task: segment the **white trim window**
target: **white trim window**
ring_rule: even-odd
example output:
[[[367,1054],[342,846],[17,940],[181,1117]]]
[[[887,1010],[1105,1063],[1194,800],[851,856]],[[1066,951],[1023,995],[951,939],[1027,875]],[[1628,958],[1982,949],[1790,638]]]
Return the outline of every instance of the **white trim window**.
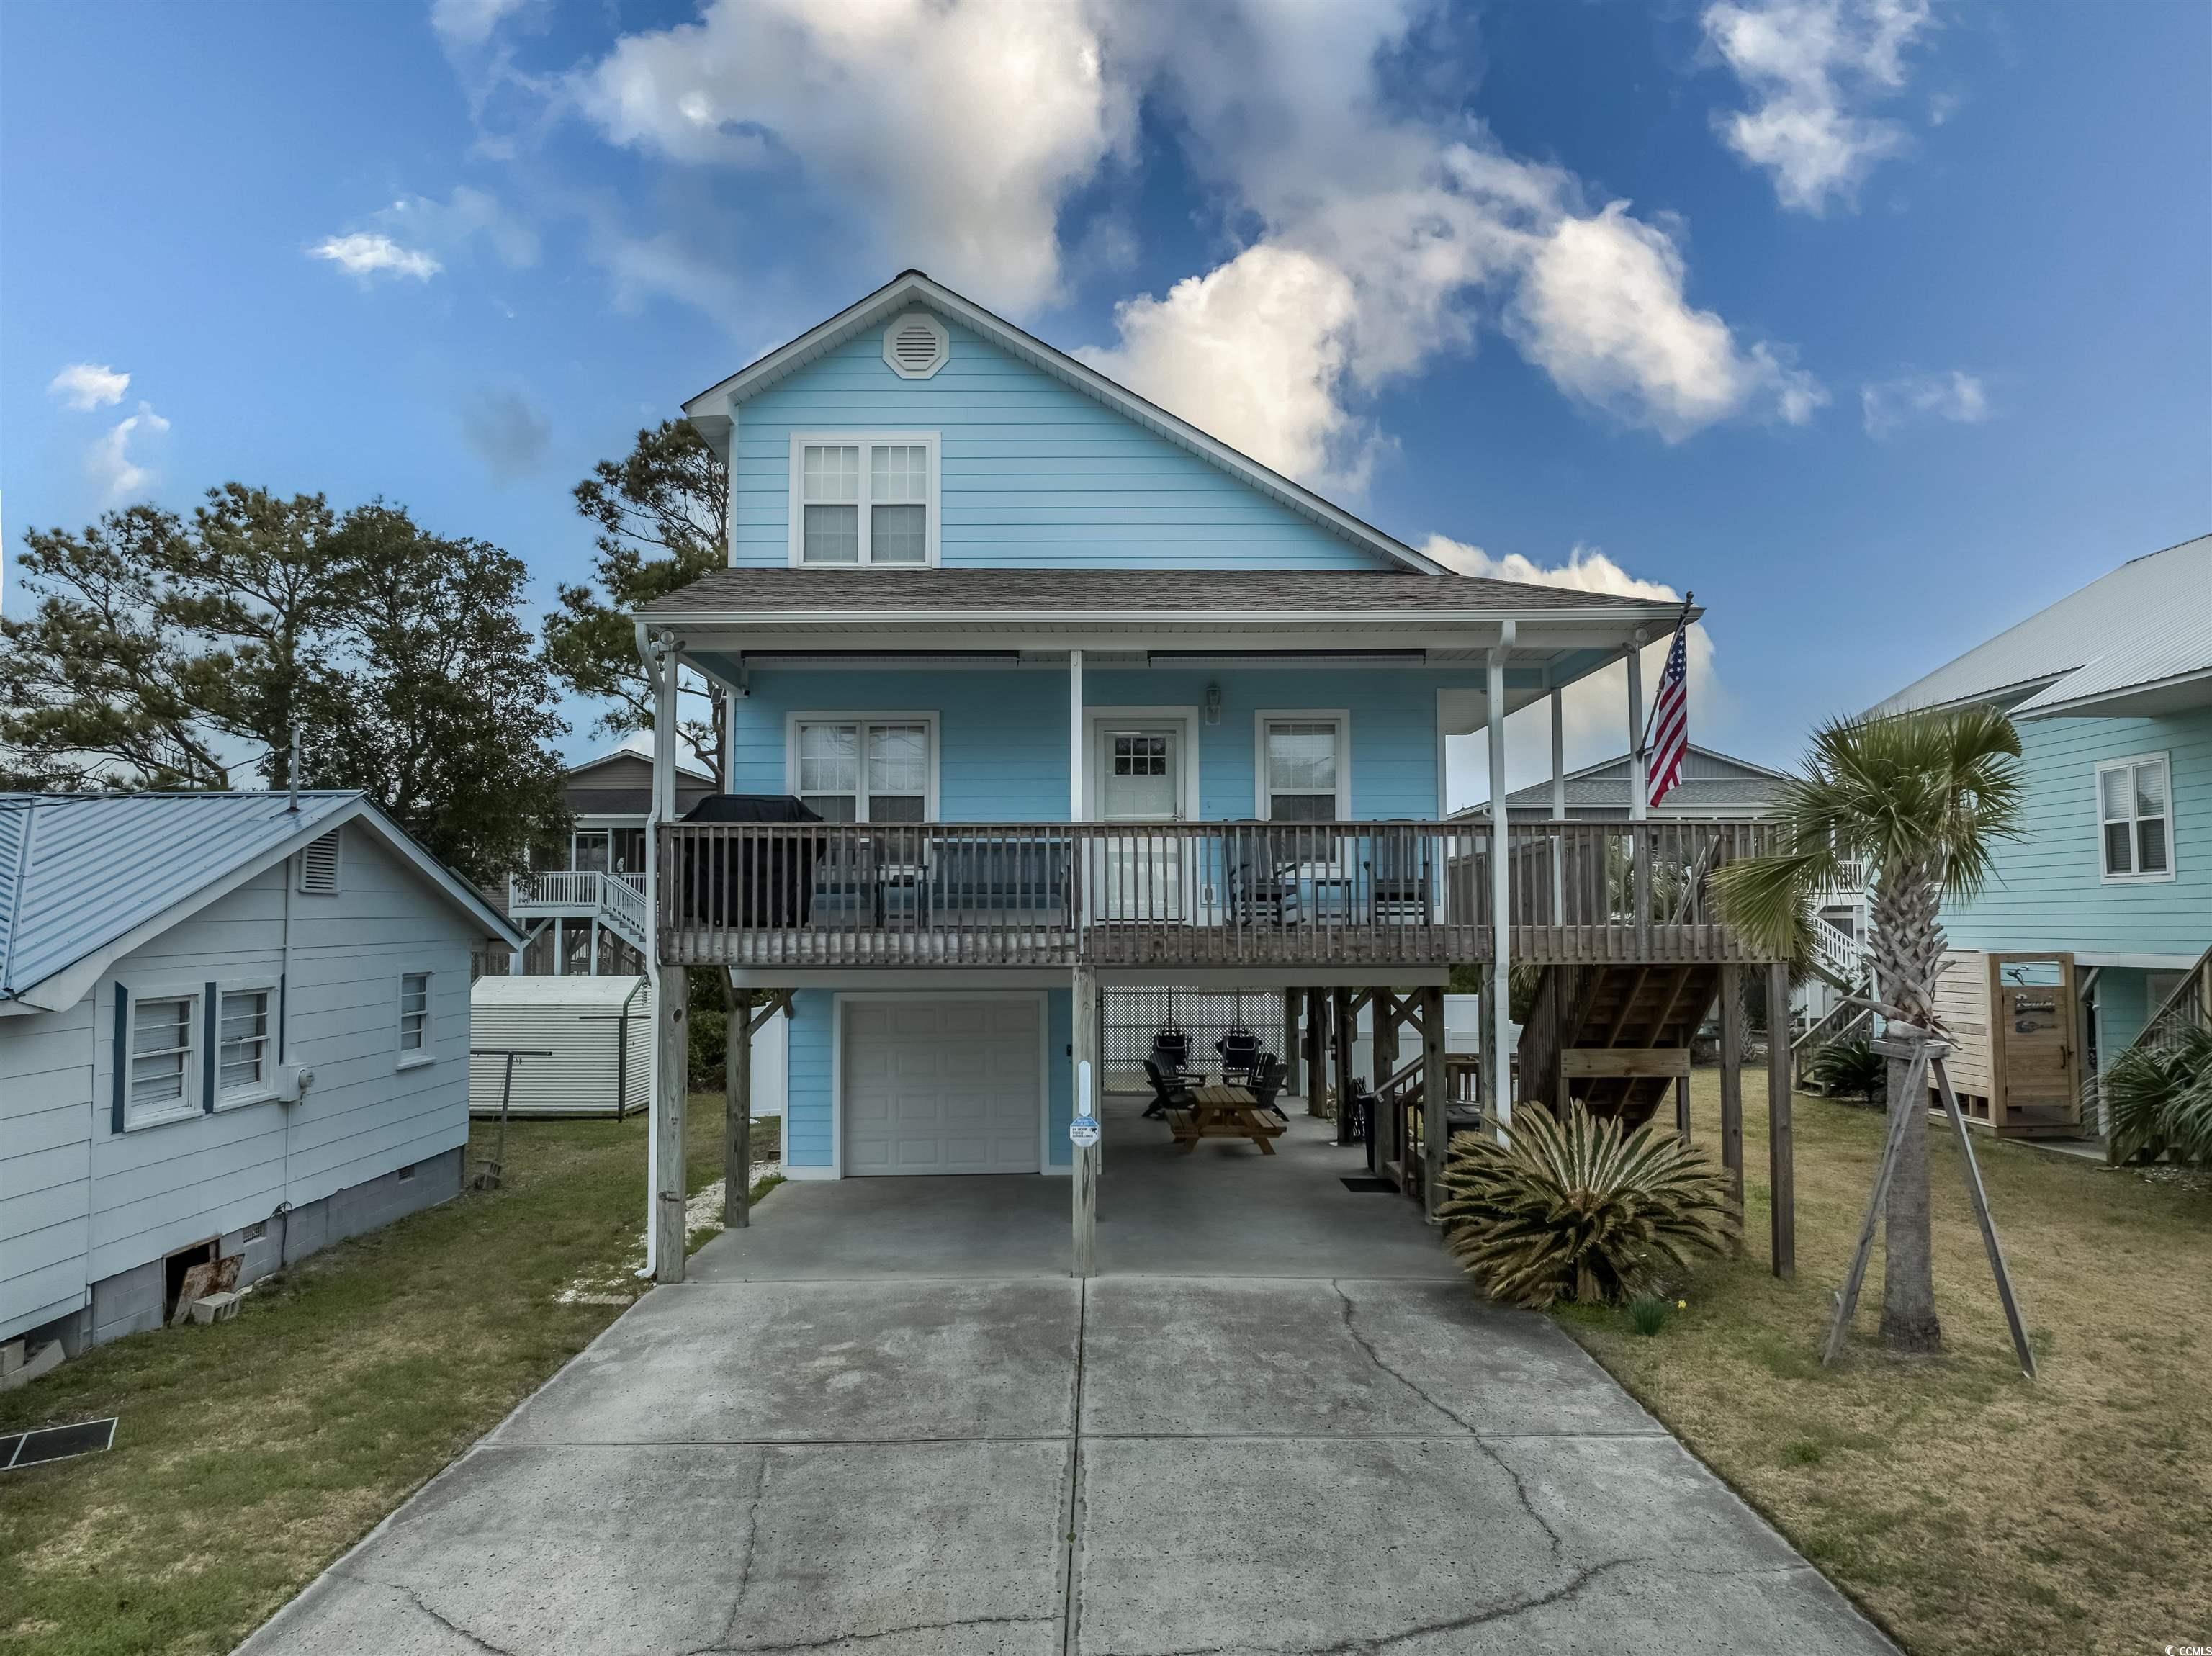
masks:
[[[272,990],[266,986],[225,988],[220,993],[216,1063],[216,1088],[219,1103],[242,1101],[267,1095],[271,1079],[270,1054]]]
[[[2174,877],[2169,764],[2166,755],[2136,755],[2097,766],[2096,784],[2100,824],[2101,877],[2106,882],[2170,882]]]
[[[1338,711],[1265,713],[1258,715],[1255,767],[1258,786],[1255,813],[1265,820],[1296,822],[1343,820],[1349,816],[1348,716]]]
[[[938,562],[939,446],[936,432],[908,431],[876,434],[794,433],[791,439],[790,561],[794,566],[923,567]]]
[[[125,1117],[125,1128],[134,1128],[198,1113],[199,996],[196,994],[132,996],[129,1003],[131,1045]]]
[[[431,998],[431,972],[404,973],[399,979],[397,1028],[398,1061],[402,1066],[429,1062],[434,1059]]]
[[[921,716],[793,719],[790,762],[793,792],[827,822],[920,822],[931,820],[934,797],[934,721]]]

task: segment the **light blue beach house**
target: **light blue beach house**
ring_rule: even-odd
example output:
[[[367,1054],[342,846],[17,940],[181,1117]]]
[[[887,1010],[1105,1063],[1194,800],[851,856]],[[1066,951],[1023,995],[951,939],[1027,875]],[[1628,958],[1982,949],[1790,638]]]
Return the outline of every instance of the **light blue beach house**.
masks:
[[[1919,679],[1873,710],[1878,713],[1988,702],[2008,710],[2022,740],[2025,796],[2019,840],[2000,846],[1991,883],[1975,902],[1947,908],[1944,924],[1956,954],[1943,982],[1984,1117],[2001,1131],[2035,1132],[2096,1130],[2094,1080],[2169,1002],[2206,999],[2205,951],[2212,943],[2212,535],[2136,558]]]
[[[1487,730],[1498,755],[1508,711],[1557,701],[1564,687],[1630,655],[1625,730],[1642,724],[1634,651],[1671,629],[1679,605],[1462,577],[920,274],[910,271],[684,405],[732,470],[729,565],[638,616],[640,644],[660,682],[652,894],[665,1045],[683,1016],[680,965],[726,968],[741,992],[790,995],[784,1167],[792,1178],[1068,1173],[1077,1078],[1097,1055],[1096,998],[1103,986],[1166,986],[1283,995],[1292,1010],[1265,1045],[1313,1071],[1317,1025],[1376,997],[1395,1028],[1426,1019],[1400,1074],[1361,1077],[1419,1107],[1378,1113],[1379,1156],[1415,1190],[1443,1139],[1443,988],[1455,964],[1553,968],[1520,1058],[1524,1086],[1547,1100],[1571,1089],[1648,1113],[1686,1066],[1686,1037],[1746,954],[1707,910],[1701,876],[1765,831],[1750,822],[1445,821],[1444,738]],[[680,814],[671,725],[679,660],[734,697],[723,794]],[[656,1100],[663,1231],[681,1192],[678,1066],[663,1061]],[[1490,1042],[1491,1092],[1510,1095],[1504,1042]],[[657,1268],[681,1274],[663,1235]]]

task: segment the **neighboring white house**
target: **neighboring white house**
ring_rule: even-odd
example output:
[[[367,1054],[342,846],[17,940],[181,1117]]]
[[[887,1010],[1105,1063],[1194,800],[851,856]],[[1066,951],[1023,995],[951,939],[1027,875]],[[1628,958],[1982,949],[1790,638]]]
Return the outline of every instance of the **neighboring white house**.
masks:
[[[161,1323],[189,1264],[240,1254],[240,1282],[457,1192],[468,1128],[471,955],[488,941],[512,948],[520,937],[489,903],[356,792],[0,796],[0,1338],[59,1338],[70,1352]]]

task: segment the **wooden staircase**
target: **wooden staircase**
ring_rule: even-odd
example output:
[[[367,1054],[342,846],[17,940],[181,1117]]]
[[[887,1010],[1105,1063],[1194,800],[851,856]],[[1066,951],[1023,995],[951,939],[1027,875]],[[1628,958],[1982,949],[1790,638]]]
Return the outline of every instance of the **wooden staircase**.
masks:
[[[1561,1111],[1571,1096],[1600,1116],[1619,1117],[1633,1127],[1650,1119],[1679,1077],[1687,1077],[1691,1043],[1711,1009],[1720,986],[1722,968],[1711,962],[1641,966],[1603,965],[1546,968],[1518,1047],[1522,1096]]]

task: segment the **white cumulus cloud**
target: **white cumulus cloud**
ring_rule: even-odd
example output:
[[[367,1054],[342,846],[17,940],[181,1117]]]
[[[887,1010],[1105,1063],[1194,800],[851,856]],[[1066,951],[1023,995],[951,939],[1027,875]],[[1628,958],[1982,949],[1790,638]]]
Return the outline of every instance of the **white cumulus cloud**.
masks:
[[[136,413],[119,421],[92,445],[86,456],[86,470],[110,504],[140,494],[152,480],[153,473],[134,453],[134,446],[143,439],[156,437],[170,430],[170,422],[155,412],[149,403],[141,401]]]
[[[1957,369],[1944,373],[1905,374],[1884,381],[1867,383],[1861,387],[1863,423],[1869,434],[1881,439],[1909,422],[1928,419],[1965,424],[1979,424],[1990,416],[1987,392],[1980,378]]]
[[[118,403],[130,385],[131,374],[114,370],[110,366],[81,362],[64,367],[49,383],[48,391],[74,409],[86,411]]]
[[[1750,106],[1717,118],[1717,126],[1728,146],[1747,161],[1770,173],[1783,205],[1818,215],[1833,201],[1851,203],[1860,183],[1877,162],[1902,150],[1907,136],[1899,123],[1867,112],[1869,106],[1900,90],[1906,78],[1904,54],[1930,21],[1927,0],[1720,0],[1702,15],[1706,39],[1729,66],[1750,97]]]
[[[1479,547],[1432,533],[1420,549],[1425,555],[1462,574],[1662,602],[1681,603],[1684,594],[1671,585],[1633,575],[1601,549],[1577,544],[1563,564],[1544,565],[1517,553],[1494,556]],[[1618,756],[1630,749],[1626,663],[1619,661],[1569,686],[1561,698],[1568,769]],[[1726,702],[1715,668],[1713,643],[1702,621],[1692,624],[1686,640],[1691,739],[1704,742],[1703,729],[1718,716]],[[1508,724],[1508,772],[1513,787],[1550,775],[1549,716],[1531,708],[1518,714]],[[1647,715],[1671,640],[1671,629],[1663,629],[1640,652]],[[1455,773],[1470,775],[1486,767],[1486,737],[1449,738],[1449,754]],[[1462,784],[1450,790],[1454,806],[1486,798],[1481,787]]]
[[[350,275],[366,282],[385,273],[426,282],[444,269],[441,262],[428,252],[403,246],[381,233],[358,232],[329,238],[308,250],[310,257],[332,263]]]
[[[923,267],[986,303],[1024,313],[1053,301],[1060,287],[1058,217],[1066,196],[1128,141],[1134,118],[1127,88],[1108,78],[1098,35],[1075,0],[994,5],[972,0],[861,0],[827,6],[795,0],[713,0],[698,21],[628,36],[576,80],[574,97],[609,139],[690,163],[757,171],[796,165],[823,207],[860,206],[890,260]]]

